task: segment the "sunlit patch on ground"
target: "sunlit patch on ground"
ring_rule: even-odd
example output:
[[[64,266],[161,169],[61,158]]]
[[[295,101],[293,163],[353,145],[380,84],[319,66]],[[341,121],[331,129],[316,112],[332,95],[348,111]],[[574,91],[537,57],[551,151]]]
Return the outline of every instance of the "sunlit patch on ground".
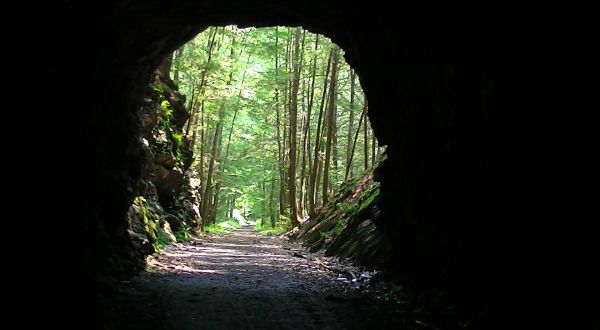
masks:
[[[200,240],[195,240],[187,244],[176,244],[166,247],[162,252],[147,259],[147,272],[127,283],[118,297],[105,303],[110,315],[107,329],[312,329],[438,329],[429,327],[430,319],[412,316],[407,318],[405,313],[406,303],[388,299],[388,294],[370,283],[374,273],[339,263],[335,260],[308,252],[300,246],[278,237],[271,237],[257,234],[249,225],[226,235],[207,236]]]

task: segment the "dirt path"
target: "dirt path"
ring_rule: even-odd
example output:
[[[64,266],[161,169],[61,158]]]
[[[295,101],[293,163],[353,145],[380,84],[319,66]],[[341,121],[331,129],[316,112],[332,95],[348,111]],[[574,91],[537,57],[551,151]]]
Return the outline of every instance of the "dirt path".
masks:
[[[356,289],[356,282],[347,274],[348,281],[343,281],[340,275],[324,264],[299,246],[281,238],[259,235],[250,227],[245,227],[225,235],[215,235],[185,244],[178,244],[167,247],[157,256],[150,259],[147,272],[124,284],[119,294],[105,303],[109,317],[107,328],[112,329],[323,329],[406,328],[406,321],[394,318],[385,302],[375,300],[372,292],[365,294]]]

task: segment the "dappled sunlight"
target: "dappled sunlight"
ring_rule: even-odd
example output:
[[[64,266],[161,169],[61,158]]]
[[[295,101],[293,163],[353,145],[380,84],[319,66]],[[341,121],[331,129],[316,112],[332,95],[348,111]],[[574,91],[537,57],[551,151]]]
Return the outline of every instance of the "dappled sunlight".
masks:
[[[204,248],[206,249],[199,249],[206,252],[202,252],[194,253],[194,255],[231,255],[236,256],[234,255],[243,256],[244,254],[245,253],[239,250],[229,249],[209,248]]]
[[[165,247],[162,252],[149,259],[147,268],[152,272],[186,276],[184,280],[206,282],[211,284],[224,283],[230,287],[244,290],[249,289],[254,290],[260,288],[271,290],[293,291],[315,287],[314,291],[322,290],[317,288],[337,280],[340,277],[332,272],[318,259],[323,257],[312,256],[294,243],[277,238],[260,235],[250,227],[246,226],[224,235],[207,236],[205,240],[200,240],[187,244],[177,244]]]
[[[220,247],[246,247],[251,246],[258,247],[262,249],[280,249],[280,247],[276,245],[270,244],[247,244],[241,245],[243,244],[223,243],[211,243],[211,246]]]
[[[123,300],[127,317],[139,318],[134,310],[139,305],[130,303],[136,301],[145,302],[143,314],[146,318],[146,309],[156,305],[160,310],[155,314],[162,320],[180,320],[184,326],[171,327],[177,329],[250,329],[248,321],[252,317],[257,329],[322,329],[335,322],[341,313],[351,318],[365,316],[365,310],[370,310],[369,318],[375,320],[387,320],[387,316],[379,314],[383,295],[370,281],[372,273],[341,263],[336,259],[309,252],[297,243],[278,237],[265,236],[258,233],[252,227],[246,226],[231,233],[220,235],[206,235],[183,244],[172,244],[147,259],[147,272],[131,282],[132,289]],[[143,329],[166,329],[153,319]],[[281,326],[290,316],[304,322],[292,322],[286,327]],[[307,328],[305,320],[318,320]],[[264,323],[270,317],[273,322]],[[206,327],[209,322],[215,326]],[[164,310],[170,314],[165,317]],[[134,309],[133,314],[128,309]],[[124,329],[139,329],[130,327]]]

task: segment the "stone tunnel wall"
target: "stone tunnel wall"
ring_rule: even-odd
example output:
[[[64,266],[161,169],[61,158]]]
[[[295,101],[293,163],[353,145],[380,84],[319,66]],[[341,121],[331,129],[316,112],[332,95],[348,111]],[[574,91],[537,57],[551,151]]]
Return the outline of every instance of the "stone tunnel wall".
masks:
[[[490,282],[503,261],[497,258],[503,230],[498,230],[501,212],[498,197],[507,192],[496,187],[499,165],[491,163],[491,155],[498,151],[498,139],[489,122],[499,109],[507,106],[505,90],[509,66],[507,42],[490,28],[497,22],[480,19],[465,29],[456,28],[451,21],[425,15],[414,18],[410,10],[375,1],[354,6],[342,1],[319,2],[262,0],[256,1],[133,0],[102,3],[66,2],[63,24],[54,31],[60,36],[53,71],[66,82],[77,82],[70,86],[70,100],[60,116],[77,118],[78,134],[88,148],[78,153],[80,171],[71,174],[82,179],[69,188],[77,193],[70,197],[69,205],[81,206],[73,218],[78,239],[74,244],[81,247],[67,257],[80,262],[75,270],[83,278],[91,278],[102,270],[105,260],[124,246],[118,239],[126,228],[125,215],[133,197],[132,190],[140,174],[141,155],[137,143],[139,121],[136,112],[150,74],[165,56],[209,25],[239,24],[243,26],[300,25],[314,32],[327,35],[345,50],[347,60],[356,70],[369,100],[369,117],[380,144],[387,145],[388,159],[377,174],[381,184],[383,229],[397,245],[396,265],[411,279],[427,283],[454,286],[473,304],[487,303],[494,295]]]

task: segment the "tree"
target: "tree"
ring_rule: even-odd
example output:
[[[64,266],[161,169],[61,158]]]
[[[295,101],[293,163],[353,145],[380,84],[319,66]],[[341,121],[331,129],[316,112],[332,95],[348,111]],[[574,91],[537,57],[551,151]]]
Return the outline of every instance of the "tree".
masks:
[[[323,203],[328,202],[329,176],[331,152],[333,141],[335,120],[334,113],[336,94],[336,81],[339,56],[339,48],[334,45],[331,50],[332,56],[332,63],[329,97],[328,109],[327,128],[327,138],[326,151],[324,163],[323,186]]]
[[[321,166],[320,165],[320,160],[319,153],[321,149],[322,123],[326,92],[327,92],[327,78],[329,74],[331,63],[331,51],[328,60],[326,67],[323,84],[323,90],[319,109],[319,113],[317,123],[315,142],[314,156],[313,163],[314,161],[311,178],[309,201],[310,203],[309,208],[310,206],[309,212],[313,214],[316,204],[317,197],[318,191],[318,179]]]
[[[290,119],[290,130],[289,155],[290,159],[289,172],[289,188],[290,218],[293,226],[299,226],[296,196],[296,156],[297,134],[297,120],[298,94],[300,74],[300,65],[299,60],[300,44],[301,28],[297,27],[295,30],[293,58],[293,78],[290,99],[289,115]]]
[[[188,96],[190,118],[185,131],[197,153],[194,167],[200,179],[201,203],[200,209],[204,225],[230,217],[234,208],[243,209],[245,214],[272,228],[286,221],[288,225],[297,225],[301,216],[313,213],[317,205],[326,200],[339,179],[349,177],[364,165],[365,158],[374,161],[377,150],[373,134],[369,133],[360,86],[356,81],[356,74],[341,58],[341,50],[328,39],[297,28],[282,28],[240,29],[230,26],[222,28],[211,27],[173,54],[173,75],[177,75],[179,88]],[[356,150],[357,143],[366,144],[372,143],[366,157]],[[357,107],[363,108],[363,112],[358,119]]]
[[[348,177],[349,172],[351,176],[352,167],[353,149],[354,149],[352,137],[353,133],[354,117],[354,96],[355,78],[355,74],[353,70],[350,70],[351,90],[350,95],[349,118],[348,130],[347,139],[347,151],[346,164],[346,168],[345,181]],[[361,118],[362,121],[362,115]],[[360,122],[359,125],[360,128]]]

